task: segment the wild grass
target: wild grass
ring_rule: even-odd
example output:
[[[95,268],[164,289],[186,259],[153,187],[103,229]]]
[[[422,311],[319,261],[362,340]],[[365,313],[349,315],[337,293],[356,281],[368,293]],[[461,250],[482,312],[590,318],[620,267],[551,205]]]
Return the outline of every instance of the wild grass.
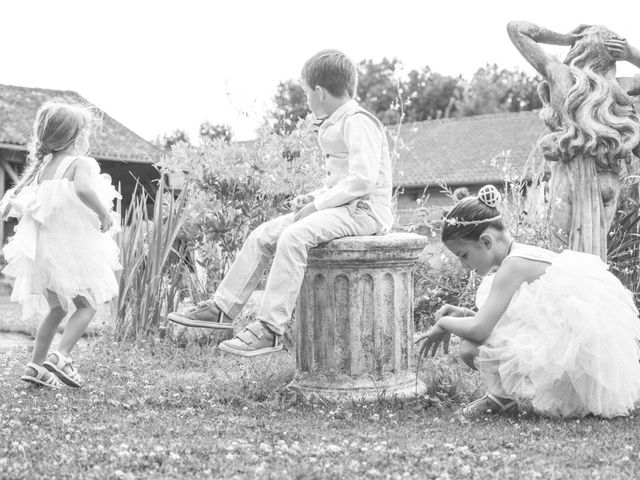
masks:
[[[148,340],[118,345],[108,338],[73,354],[87,382],[83,389],[41,390],[25,386],[18,378],[29,353],[21,349],[0,354],[0,479],[173,479],[177,478],[264,479],[311,479],[538,478],[637,478],[640,474],[640,441],[637,436],[640,418],[562,420],[544,419],[528,412],[516,417],[485,417],[468,421],[453,414],[458,402],[440,401],[437,390],[413,399],[383,398],[371,403],[305,403],[288,394],[287,384],[295,375],[295,359],[288,352],[246,361],[220,355],[214,348],[190,345],[181,350],[164,341]],[[421,366],[420,378],[443,390],[451,373],[430,362]]]
[[[122,231],[119,235],[120,259],[123,269],[120,275],[120,288],[119,295],[115,302],[115,332],[118,339],[139,339],[156,332],[161,318],[176,308],[181,279],[186,269],[184,246],[180,246],[176,241],[184,220],[183,212],[190,194],[190,189],[188,183],[177,196],[167,189],[163,176],[153,199],[153,212],[150,216],[148,208],[149,199],[145,192],[135,196],[124,216]]]

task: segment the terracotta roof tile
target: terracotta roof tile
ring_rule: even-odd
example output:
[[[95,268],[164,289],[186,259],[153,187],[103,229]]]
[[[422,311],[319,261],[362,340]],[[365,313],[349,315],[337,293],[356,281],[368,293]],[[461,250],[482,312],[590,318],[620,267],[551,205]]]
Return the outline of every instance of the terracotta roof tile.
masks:
[[[21,149],[25,148],[30,138],[37,109],[46,101],[55,98],[59,98],[94,107],[97,115],[101,120],[97,134],[92,143],[91,155],[99,159],[120,160],[124,162],[147,163],[154,163],[162,153],[159,149],[130,130],[93,105],[77,93],[72,91],[35,88],[24,87],[0,84],[0,144],[14,145]]]
[[[545,128],[536,111],[515,113],[506,113],[449,119],[433,120],[403,125],[400,131],[400,136],[406,147],[401,149],[398,160],[394,168],[394,185],[408,187],[424,186],[438,180],[443,180],[449,185],[499,182],[505,177],[501,169],[491,165],[491,160],[502,153],[510,150],[509,161],[515,171],[521,170],[532,151],[536,147],[538,140]]]

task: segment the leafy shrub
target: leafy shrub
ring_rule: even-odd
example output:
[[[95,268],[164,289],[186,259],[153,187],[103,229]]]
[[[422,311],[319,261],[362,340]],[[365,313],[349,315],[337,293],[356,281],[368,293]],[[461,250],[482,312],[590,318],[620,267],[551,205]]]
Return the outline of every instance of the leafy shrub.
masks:
[[[192,188],[184,210],[184,221],[179,237],[189,255],[192,268],[203,272],[195,282],[188,282],[189,295],[196,300],[208,297],[213,293],[250,232],[262,223],[276,216],[289,212],[291,199],[295,196],[309,191],[319,186],[322,173],[320,153],[312,126],[309,122],[305,122],[284,137],[263,129],[256,141],[244,143],[230,143],[222,141],[205,141],[200,145],[179,144],[173,147],[171,155],[162,162],[162,170],[184,172]]]
[[[416,331],[425,330],[434,324],[434,314],[442,305],[447,304],[457,305],[471,308],[475,308],[475,289],[479,280],[478,276],[467,271],[461,266],[459,260],[449,253],[442,243],[427,246],[414,268],[414,292],[417,300],[414,306],[414,321]]]

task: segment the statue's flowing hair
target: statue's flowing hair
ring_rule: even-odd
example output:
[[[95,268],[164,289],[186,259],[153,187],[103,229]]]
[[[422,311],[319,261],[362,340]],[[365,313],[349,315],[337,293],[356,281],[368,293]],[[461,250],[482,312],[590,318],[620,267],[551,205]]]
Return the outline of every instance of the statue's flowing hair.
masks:
[[[544,122],[552,131],[557,132],[557,156],[567,163],[579,155],[595,159],[599,169],[612,168],[618,160],[629,157],[633,148],[640,142],[640,118],[634,110],[631,99],[619,86],[615,80],[615,61],[604,48],[604,41],[609,38],[618,38],[617,35],[604,27],[596,26],[585,30],[586,35],[575,43],[569,52],[564,62],[568,65],[575,81],[567,95],[561,112],[556,111],[548,100],[540,114]]]

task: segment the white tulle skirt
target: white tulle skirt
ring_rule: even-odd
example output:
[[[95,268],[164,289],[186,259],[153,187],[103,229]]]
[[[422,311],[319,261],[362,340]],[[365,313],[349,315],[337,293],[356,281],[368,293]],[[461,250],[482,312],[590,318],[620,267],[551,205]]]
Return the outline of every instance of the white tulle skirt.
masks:
[[[118,260],[119,249],[112,236],[116,229],[106,233],[100,232],[98,216],[80,201],[75,192],[73,183],[63,179],[44,182],[40,185],[27,187],[11,201],[15,216],[21,217],[14,234],[3,250],[7,264],[2,273],[15,278],[11,300],[20,302],[23,306],[23,317],[27,318],[35,314],[44,314],[49,310],[45,295],[53,293],[53,298],[68,311],[73,309],[72,299],[77,296],[84,296],[94,307],[111,299],[118,294],[119,287],[115,272],[122,268]],[[102,186],[96,185],[96,192],[107,205],[117,192],[105,182]],[[120,221],[116,218],[113,226],[118,226]]]
[[[529,399],[536,411],[549,416],[580,417],[590,414],[606,417],[627,415],[640,399],[640,320],[630,292],[606,269],[606,265],[597,257],[566,250],[556,257],[543,276],[529,284],[523,284],[513,298],[507,310],[488,339],[480,348],[476,364],[489,390],[496,395]]]

